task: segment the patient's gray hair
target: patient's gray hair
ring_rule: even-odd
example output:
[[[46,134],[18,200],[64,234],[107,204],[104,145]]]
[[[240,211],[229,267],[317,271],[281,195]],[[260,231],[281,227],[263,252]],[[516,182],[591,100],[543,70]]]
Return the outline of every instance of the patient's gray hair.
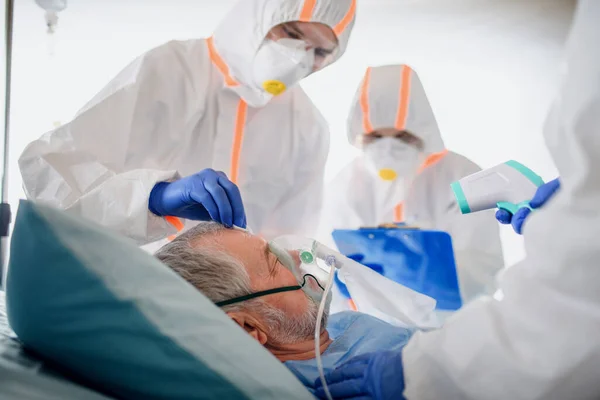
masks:
[[[240,261],[228,254],[209,247],[193,246],[193,244],[202,238],[211,235],[217,235],[226,228],[220,224],[208,222],[199,224],[195,227],[180,235],[160,249],[155,253],[155,257],[168,266],[199,290],[214,303],[245,295],[252,293],[250,279],[245,268]],[[239,309],[239,305],[221,307],[225,312]]]
[[[222,251],[209,247],[198,246],[197,242],[204,237],[218,235],[227,228],[215,222],[202,222],[193,228],[180,235],[157,251],[155,257],[170,268],[200,291],[214,303],[219,302],[253,293],[249,276],[244,265],[236,258]],[[310,299],[308,312],[301,318],[292,318],[280,310],[267,303],[262,298],[258,298],[222,307],[223,312],[231,312],[243,310],[253,312],[261,316],[271,330],[270,334],[275,342],[284,344],[305,340],[314,334],[315,324],[318,306]]]

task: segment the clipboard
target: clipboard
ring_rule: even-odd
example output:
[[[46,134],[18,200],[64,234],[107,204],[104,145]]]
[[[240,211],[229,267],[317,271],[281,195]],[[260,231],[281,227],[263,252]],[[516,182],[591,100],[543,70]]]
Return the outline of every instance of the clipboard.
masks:
[[[362,228],[357,230],[334,230],[332,236],[340,252],[345,255],[356,260],[389,278],[407,287],[436,299],[437,303],[436,309],[443,311],[453,311],[459,309],[462,305],[454,256],[451,237],[447,232],[415,229]],[[340,280],[335,279],[342,293],[348,293],[344,285]]]

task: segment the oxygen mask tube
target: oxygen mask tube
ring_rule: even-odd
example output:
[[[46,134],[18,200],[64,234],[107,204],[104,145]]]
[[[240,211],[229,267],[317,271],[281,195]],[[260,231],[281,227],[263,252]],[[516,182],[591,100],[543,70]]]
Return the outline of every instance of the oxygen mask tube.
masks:
[[[327,398],[329,400],[333,400],[328,388],[325,377],[321,356],[320,348],[321,324],[325,309],[325,306],[327,302],[327,297],[333,284],[334,279],[335,269],[341,267],[340,263],[337,262],[334,255],[329,254],[324,257],[325,264],[330,267],[329,275],[319,307],[317,315],[317,318],[315,330],[315,353],[317,365],[321,382]]]
[[[343,255],[312,239],[293,235],[283,235],[269,242],[269,250],[276,255],[280,262],[296,275],[303,278],[302,282],[298,281],[303,291],[308,277],[316,281],[316,285],[310,285],[305,292],[310,298],[319,303],[316,317],[314,337],[315,347],[315,357],[321,382],[328,400],[333,400],[326,383],[321,354],[321,332],[324,314],[330,300],[329,295],[334,281],[335,269],[341,269],[349,260]],[[320,297],[314,297],[318,293]]]

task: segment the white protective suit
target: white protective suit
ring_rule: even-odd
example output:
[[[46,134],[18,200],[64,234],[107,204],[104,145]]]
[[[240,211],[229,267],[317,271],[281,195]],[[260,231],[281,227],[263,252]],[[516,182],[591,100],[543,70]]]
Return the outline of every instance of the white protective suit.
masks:
[[[447,231],[452,237],[462,298],[467,301],[480,294],[493,292],[495,285],[494,277],[504,264],[498,226],[493,211],[462,215],[450,188],[452,182],[480,170],[478,166],[463,156],[446,150],[436,121],[423,87],[416,73],[405,64],[368,68],[355,98],[348,121],[348,138],[351,144],[359,146],[361,136],[379,129],[394,127],[399,131],[406,130],[423,140],[424,148],[411,176],[400,176],[394,181],[384,181],[371,171],[366,156],[359,157],[342,170],[327,188],[321,224],[319,229],[320,240],[331,245],[331,233],[333,229],[355,229],[361,227],[374,227],[382,223],[403,222],[426,229]]]
[[[600,399],[600,214],[598,210],[600,202],[600,45],[600,3],[596,0],[580,0],[567,47],[567,59],[560,94],[550,111],[544,133],[547,145],[560,172],[562,188],[539,213],[532,214],[524,228],[527,258],[504,273],[498,281],[504,295],[502,300],[483,298],[468,305],[453,316],[442,329],[427,333],[416,334],[402,352],[406,385],[405,396],[409,399],[430,400],[501,399],[555,400]]]
[[[355,18],[356,0],[241,0],[232,9],[209,39],[173,41],[149,51],[131,63],[82,109],[71,122],[42,136],[27,147],[19,161],[27,197],[70,211],[127,235],[143,245],[177,233],[171,218],[159,218],[148,211],[148,197],[155,183],[190,175],[207,168],[223,171],[239,186],[245,206],[248,224],[255,232],[268,238],[284,233],[314,235],[322,199],[323,174],[329,146],[329,132],[325,120],[298,84],[258,109],[248,105],[264,103],[265,93],[253,83],[253,59],[270,29],[284,22],[297,21],[322,23],[332,28],[338,39],[337,59],[345,50]]]

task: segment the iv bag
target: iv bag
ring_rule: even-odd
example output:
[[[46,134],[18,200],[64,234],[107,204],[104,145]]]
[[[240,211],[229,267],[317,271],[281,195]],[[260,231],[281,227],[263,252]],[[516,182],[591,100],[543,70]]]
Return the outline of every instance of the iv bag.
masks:
[[[35,0],[36,3],[43,9],[47,11],[58,12],[63,11],[67,6],[67,0]]]

